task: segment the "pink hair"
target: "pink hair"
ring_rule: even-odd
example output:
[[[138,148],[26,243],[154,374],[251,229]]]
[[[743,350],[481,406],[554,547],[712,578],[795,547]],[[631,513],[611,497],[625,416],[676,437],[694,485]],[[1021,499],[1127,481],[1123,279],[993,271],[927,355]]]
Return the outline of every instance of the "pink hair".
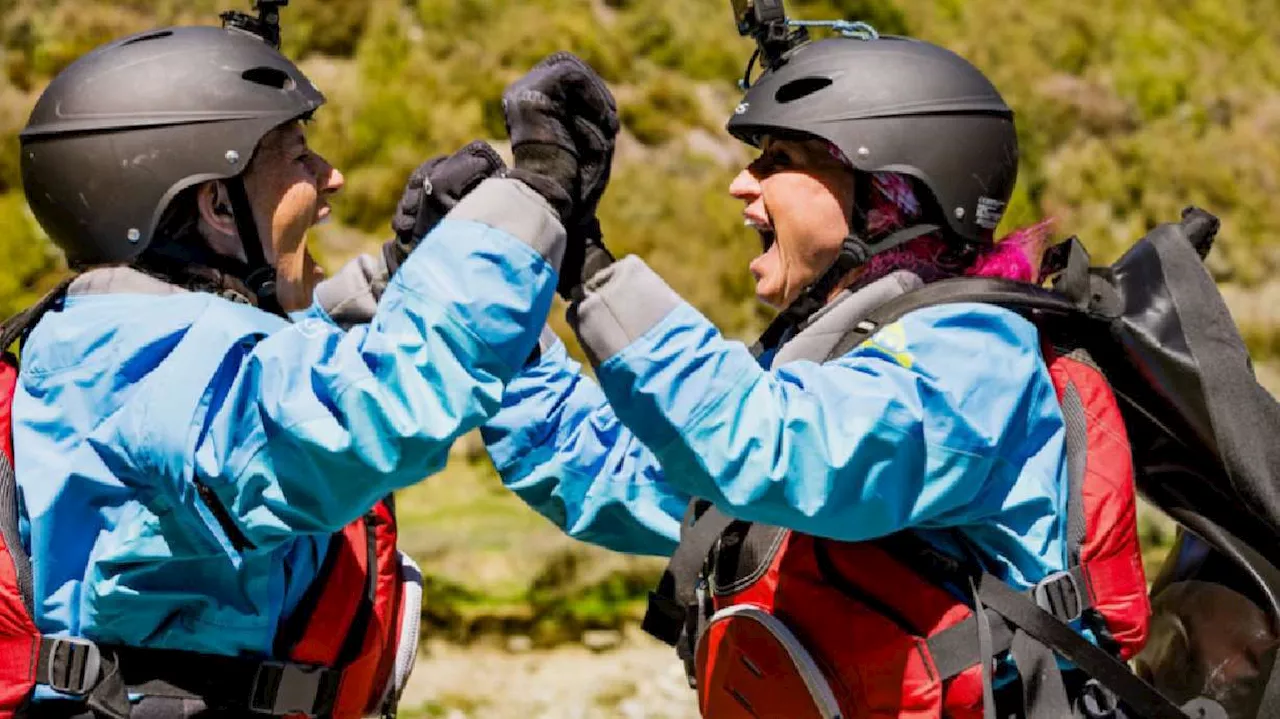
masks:
[[[899,269],[913,270],[927,282],[958,275],[1002,278],[1027,282],[1038,282],[1043,255],[1050,241],[1053,221],[1049,218],[1039,223],[1016,230],[995,243],[981,248],[976,256],[963,267],[956,264],[954,248],[936,233],[921,237],[871,258],[857,281],[864,284]],[[868,206],[854,209],[861,213],[868,239],[874,240],[908,226],[921,218],[923,209],[911,179],[902,174],[882,172],[869,174],[871,185]]]

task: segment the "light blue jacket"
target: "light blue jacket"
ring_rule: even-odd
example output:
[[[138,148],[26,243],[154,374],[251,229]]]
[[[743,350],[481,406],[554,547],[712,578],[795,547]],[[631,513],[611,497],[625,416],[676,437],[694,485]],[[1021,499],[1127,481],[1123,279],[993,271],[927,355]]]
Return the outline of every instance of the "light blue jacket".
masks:
[[[504,384],[526,360],[550,306],[564,241],[564,230],[542,198],[513,180],[488,180],[473,192],[423,242],[392,278],[370,321],[343,330],[322,306],[313,307],[292,324],[248,305],[170,287],[127,269],[97,270],[78,279],[62,309],[46,315],[26,341],[14,409],[16,462],[23,538],[33,558],[35,620],[42,633],[80,635],[102,642],[227,654],[270,655],[276,633],[316,575],[330,534],[363,513],[379,498],[440,470],[454,440],[498,411]]]
[[[729,515],[841,540],[869,540],[912,527],[948,552],[960,553],[951,531],[957,528],[990,564],[986,568],[1020,589],[1066,566],[1066,474],[1064,421],[1031,323],[1006,309],[974,304],[942,306],[913,312],[838,359],[822,365],[796,356],[824,356],[855,317],[920,282],[915,276],[894,275],[841,299],[761,366],[743,344],[729,341],[639,260],[629,256],[593,279],[585,300],[571,310],[570,320],[596,369],[599,385],[581,375],[558,341],[544,341],[541,359],[509,384],[500,413],[482,429],[489,451],[507,486],[571,535],[618,551],[668,555],[678,539],[678,524],[690,496],[708,499]]]

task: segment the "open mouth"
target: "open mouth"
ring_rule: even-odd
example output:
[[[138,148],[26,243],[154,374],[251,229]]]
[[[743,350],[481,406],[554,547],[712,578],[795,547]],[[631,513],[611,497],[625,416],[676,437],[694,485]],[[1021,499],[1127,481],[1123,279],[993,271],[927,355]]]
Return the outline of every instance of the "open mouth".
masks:
[[[776,234],[771,230],[759,230],[762,245],[762,249],[764,252],[768,252],[776,242]]]
[[[744,224],[749,227],[753,228],[759,234],[762,247],[762,251],[767,253],[772,247],[776,240],[776,235],[774,229],[770,226],[751,219],[747,219]]]

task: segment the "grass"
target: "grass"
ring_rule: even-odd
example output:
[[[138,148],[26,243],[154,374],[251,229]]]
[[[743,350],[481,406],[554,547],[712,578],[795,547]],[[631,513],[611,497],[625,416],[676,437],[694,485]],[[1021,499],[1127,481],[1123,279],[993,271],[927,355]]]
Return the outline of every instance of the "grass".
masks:
[[[417,559],[425,574],[424,618],[432,635],[465,643],[508,634],[528,635],[538,647],[577,640],[585,630],[616,629],[641,618],[648,590],[655,585],[663,564],[662,560],[615,554],[574,541],[532,511],[502,485],[485,457],[470,455],[464,445],[443,473],[397,495],[397,506],[402,527],[401,548]]]

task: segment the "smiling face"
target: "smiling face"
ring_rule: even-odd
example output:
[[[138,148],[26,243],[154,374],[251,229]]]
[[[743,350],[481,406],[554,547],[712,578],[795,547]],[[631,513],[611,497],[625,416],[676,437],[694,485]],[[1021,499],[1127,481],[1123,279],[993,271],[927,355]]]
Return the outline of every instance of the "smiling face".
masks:
[[[286,310],[306,308],[320,272],[306,244],[307,230],[330,216],[329,198],[344,185],[343,175],[318,154],[308,148],[302,123],[294,122],[280,127],[265,136],[244,175],[245,188],[252,204],[259,237],[264,239],[266,260],[276,268],[279,300]]]
[[[730,194],[745,203],[744,218],[760,234],[763,252],[750,263],[749,268],[756,280],[756,296],[770,306],[780,309],[790,304],[836,260],[845,237],[849,234],[854,200],[855,174],[831,153],[825,141],[765,138],[761,155],[738,175],[730,186]]]
[[[329,198],[344,186],[343,175],[322,157],[309,149],[301,122],[290,122],[268,133],[259,144],[249,165],[241,177],[248,196],[265,261],[276,269],[276,296],[285,311],[301,310],[309,305],[315,284],[324,276],[305,243],[307,231],[330,215]],[[214,251],[243,261],[247,259],[230,204],[228,192],[221,182],[208,182],[201,186],[197,196],[201,233]]]

